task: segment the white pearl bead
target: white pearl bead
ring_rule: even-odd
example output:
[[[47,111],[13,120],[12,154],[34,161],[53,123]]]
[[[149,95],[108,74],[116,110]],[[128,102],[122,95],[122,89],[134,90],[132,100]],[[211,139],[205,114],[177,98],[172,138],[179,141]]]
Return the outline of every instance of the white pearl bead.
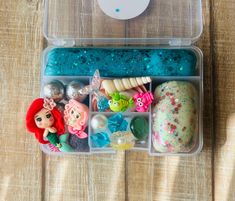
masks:
[[[91,122],[91,126],[94,130],[101,129],[105,129],[107,126],[107,121],[108,121],[107,117],[101,114],[96,114],[98,115],[93,116]]]

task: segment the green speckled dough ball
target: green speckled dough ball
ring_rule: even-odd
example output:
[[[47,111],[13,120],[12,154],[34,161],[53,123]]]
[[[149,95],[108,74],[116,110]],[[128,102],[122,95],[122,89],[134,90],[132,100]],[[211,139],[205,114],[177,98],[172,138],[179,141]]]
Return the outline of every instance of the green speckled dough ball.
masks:
[[[171,81],[162,84],[156,88],[154,95],[157,102],[153,110],[153,135],[152,139],[154,148],[160,152],[168,152],[172,153],[181,152],[188,152],[193,148],[195,135],[197,135],[198,114],[197,109],[198,96],[195,87],[191,83],[182,81]]]

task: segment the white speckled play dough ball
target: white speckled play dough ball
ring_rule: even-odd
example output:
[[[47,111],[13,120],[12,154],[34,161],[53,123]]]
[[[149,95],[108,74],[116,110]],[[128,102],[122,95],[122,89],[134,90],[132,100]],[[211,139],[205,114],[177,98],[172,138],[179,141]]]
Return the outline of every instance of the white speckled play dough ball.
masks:
[[[157,101],[157,103],[153,110],[153,135],[152,139],[154,148],[160,152],[168,152],[172,153],[181,152],[188,152],[193,148],[194,144],[194,138],[197,134],[198,120],[198,113],[197,108],[198,100],[198,96],[197,92],[195,88],[191,83],[182,81],[172,81],[164,83],[157,87],[154,94]]]

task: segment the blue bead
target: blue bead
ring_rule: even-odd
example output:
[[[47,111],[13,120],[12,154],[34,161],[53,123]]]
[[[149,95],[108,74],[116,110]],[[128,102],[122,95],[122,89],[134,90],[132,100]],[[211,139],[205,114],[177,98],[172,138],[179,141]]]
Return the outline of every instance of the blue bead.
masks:
[[[119,131],[126,131],[128,126],[128,122],[126,121],[121,113],[118,113],[108,119],[108,127],[111,132],[111,133]]]
[[[109,103],[107,102],[109,102],[108,98],[104,97],[106,96],[103,96],[99,97],[99,98],[97,102],[98,111],[101,112],[103,112],[107,110],[108,108],[109,110]]]
[[[104,132],[99,132],[101,133],[97,133],[93,134],[90,136],[93,148],[94,147],[105,147],[109,145],[110,144],[110,140],[108,134]]]

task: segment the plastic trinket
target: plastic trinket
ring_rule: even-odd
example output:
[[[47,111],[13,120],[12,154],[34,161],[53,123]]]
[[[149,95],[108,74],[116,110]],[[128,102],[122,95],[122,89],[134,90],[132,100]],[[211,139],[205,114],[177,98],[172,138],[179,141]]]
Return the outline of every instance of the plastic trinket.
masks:
[[[128,123],[125,119],[121,113],[119,113],[115,114],[116,115],[110,117],[109,119],[108,117],[108,126],[109,130],[113,133],[113,132],[122,131],[126,131],[127,129]]]
[[[69,152],[73,151],[73,148],[69,145],[67,143],[67,139],[68,135],[66,134],[65,136],[65,129],[61,112],[55,107],[56,105],[52,99],[47,99],[39,98],[35,100],[34,100],[32,104],[30,106],[27,112],[26,119],[26,126],[29,131],[34,133],[38,141],[42,144],[47,144],[51,143],[54,146],[59,150],[63,152]],[[45,137],[48,141],[44,140]]]
[[[154,99],[153,94],[151,92],[147,92],[145,93],[139,93],[135,95],[134,96],[133,98],[136,105],[136,111],[141,112],[147,112],[149,108],[149,107],[153,101]]]
[[[111,145],[112,148],[118,150],[125,150],[130,149],[134,146],[135,142],[135,139],[132,133],[127,131],[121,131],[113,133],[110,137]]]
[[[138,77],[134,78],[126,78],[120,79],[108,80],[104,80],[102,81],[102,85],[105,90],[108,94],[113,94],[111,93],[119,92],[134,88],[142,85],[147,84],[151,82],[151,78],[149,77]]]
[[[76,100],[71,99],[68,104],[65,105],[64,116],[65,123],[68,127],[68,131],[72,134],[75,134],[77,137],[82,138],[86,138],[88,135],[84,131],[86,128],[89,115],[89,110],[87,106],[86,105],[76,101]]]
[[[97,105],[99,112],[102,112],[109,108],[108,99],[108,98],[103,95],[103,94],[99,92],[99,89],[101,85],[101,80],[99,70],[96,70],[93,76],[91,85],[88,85],[81,89],[79,91],[80,94],[94,94],[97,98]]]
[[[96,133],[91,135],[91,141],[93,145],[93,147],[105,147],[109,145],[110,144],[110,140],[108,134],[104,132],[99,132],[101,133]]]
[[[149,124],[147,120],[146,119],[146,118],[139,116],[137,116],[133,118],[130,123],[130,127],[131,131],[135,137],[139,140],[144,140],[148,137],[149,131]]]
[[[126,96],[122,95],[118,92],[115,92],[117,93],[111,94],[109,95],[113,98],[109,102],[110,109],[114,112],[125,112],[129,107],[133,107],[134,102],[132,98],[131,97],[128,101],[128,98]]]

